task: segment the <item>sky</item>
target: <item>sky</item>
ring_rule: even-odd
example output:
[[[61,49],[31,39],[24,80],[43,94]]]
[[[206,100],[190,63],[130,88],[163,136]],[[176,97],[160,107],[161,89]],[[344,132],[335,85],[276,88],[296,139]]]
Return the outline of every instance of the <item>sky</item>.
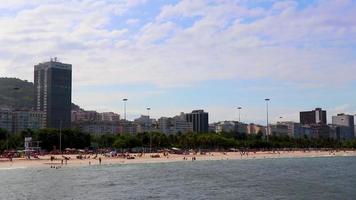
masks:
[[[0,77],[16,77],[33,82],[33,65],[47,61],[52,57],[58,57],[61,62],[73,64],[73,102],[88,110],[123,112],[123,98],[128,98],[127,107],[127,115],[130,120],[146,113],[147,106],[151,108],[150,115],[156,118],[162,116],[172,116],[197,109],[203,109],[209,113],[209,121],[238,120],[238,112],[236,108],[241,106],[241,120],[245,122],[266,123],[266,107],[265,98],[270,98],[269,109],[271,121],[286,120],[299,121],[299,111],[311,110],[319,106],[327,110],[330,123],[330,116],[339,113],[356,114],[356,0],[289,0],[283,1],[261,0],[65,0],[2,0],[0,6]]]

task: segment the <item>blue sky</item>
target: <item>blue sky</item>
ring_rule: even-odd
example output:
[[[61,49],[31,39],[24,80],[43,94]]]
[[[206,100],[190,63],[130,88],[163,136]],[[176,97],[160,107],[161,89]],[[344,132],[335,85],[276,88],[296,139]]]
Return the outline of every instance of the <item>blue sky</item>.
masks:
[[[236,107],[243,106],[242,119],[247,122],[265,123],[265,105],[264,98],[271,97],[270,110],[272,122],[280,119],[298,121],[298,111],[324,107],[330,116],[342,112],[356,114],[356,77],[356,2],[352,0],[287,0],[283,1],[263,0],[122,0],[115,1],[77,0],[68,1],[54,0],[47,1],[35,0],[4,0],[0,6],[0,76],[17,77],[33,81],[33,65],[56,56],[63,62],[73,64],[73,101],[88,110],[123,112],[122,98],[128,98],[128,117],[132,119],[146,113],[145,108],[152,107],[151,113],[154,117],[171,116],[196,109],[203,109],[209,112],[211,122],[237,119]]]

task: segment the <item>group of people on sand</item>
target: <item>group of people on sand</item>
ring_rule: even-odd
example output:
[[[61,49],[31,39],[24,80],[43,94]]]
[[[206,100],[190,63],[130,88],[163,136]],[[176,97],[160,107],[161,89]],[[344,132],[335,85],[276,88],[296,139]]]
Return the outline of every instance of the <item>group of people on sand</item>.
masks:
[[[195,155],[194,157],[191,158],[192,161],[195,161],[196,159]],[[183,160],[188,160],[188,158],[187,157],[183,157]]]

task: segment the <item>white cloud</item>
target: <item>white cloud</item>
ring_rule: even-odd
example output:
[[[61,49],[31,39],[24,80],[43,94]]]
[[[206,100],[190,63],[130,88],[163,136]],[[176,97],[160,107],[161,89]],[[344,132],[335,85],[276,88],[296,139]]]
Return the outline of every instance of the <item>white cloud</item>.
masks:
[[[11,65],[3,65],[8,73],[19,76],[30,73],[32,65],[56,55],[66,61],[74,64],[75,71],[74,75],[79,84],[104,84],[130,82],[150,82],[162,86],[191,84],[198,81],[217,79],[274,77],[281,80],[311,84],[309,80],[324,81],[336,76],[343,77],[344,81],[355,80],[351,73],[344,73],[355,68],[355,60],[350,55],[350,50],[338,46],[356,42],[355,33],[356,17],[353,11],[356,6],[350,0],[337,3],[321,1],[315,6],[311,6],[303,10],[297,10],[294,1],[276,2],[271,10],[245,7],[241,4],[230,1],[194,1],[184,0],[175,5],[165,5],[155,20],[143,26],[138,33],[133,33],[126,29],[108,29],[112,15],[122,14],[142,1],[120,1],[116,2],[87,0],[66,2],[50,1],[46,3],[35,1],[29,3],[34,6],[26,7],[14,16],[0,18],[0,43],[4,52],[11,56],[1,57],[3,63],[11,63]],[[188,18],[199,15],[191,27],[181,27],[173,18]],[[12,5],[18,7],[27,4],[20,1]],[[127,24],[137,23],[137,19],[128,19]],[[258,17],[245,23],[245,17]],[[13,62],[17,63],[18,70],[13,71]]]
[[[131,16],[123,21],[128,27],[120,27],[113,23],[112,18],[130,12],[130,8],[146,2],[141,0],[115,1],[96,1],[92,0],[76,1],[3,1],[0,9],[7,9],[13,14],[0,16],[0,76],[14,76],[32,80],[33,65],[57,55],[63,62],[73,63],[75,87],[90,85],[132,83],[149,83],[160,87],[183,86],[190,85],[201,81],[221,79],[252,79],[269,78],[306,87],[327,87],[333,84],[343,84],[355,80],[356,62],[353,46],[356,42],[356,4],[352,0],[334,1],[320,1],[304,9],[297,9],[295,1],[277,1],[271,9],[246,7],[242,1],[225,1],[183,0],[176,4],[164,6],[154,19],[142,25],[141,16]],[[142,26],[133,32],[129,27],[134,24]]]
[[[127,20],[126,19],[126,24],[132,26],[136,25],[141,21],[138,19],[132,18]]]

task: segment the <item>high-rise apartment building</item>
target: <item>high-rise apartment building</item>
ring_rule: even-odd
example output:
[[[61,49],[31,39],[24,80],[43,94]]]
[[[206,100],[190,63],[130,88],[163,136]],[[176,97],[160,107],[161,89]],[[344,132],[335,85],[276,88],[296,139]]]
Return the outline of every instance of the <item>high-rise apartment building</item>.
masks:
[[[327,124],[327,116],[326,111],[325,111],[320,108],[316,108],[315,110],[309,111],[300,112],[300,123],[303,124]]]
[[[316,108],[315,110],[309,111],[300,112],[300,122],[302,126],[308,128],[306,129],[311,130],[311,132],[307,134],[310,138],[329,138],[330,136],[330,128],[327,124],[327,115],[326,111],[321,109],[322,108]]]
[[[343,114],[339,114],[336,116],[332,116],[332,125],[335,125],[336,131],[336,138],[339,140],[350,139],[354,138],[355,131],[354,128],[354,116],[352,115],[348,115],[341,113]]]
[[[193,127],[193,132],[198,132],[196,133],[203,132],[208,132],[209,130],[209,124],[208,113],[203,110],[194,110],[190,113],[185,113],[186,121],[192,123]]]
[[[352,115],[346,115],[348,114],[341,113],[336,116],[332,116],[332,124],[335,125],[343,126],[354,127],[354,116]]]
[[[56,58],[48,62],[38,64],[34,66],[34,109],[38,111],[44,111],[44,116],[45,126],[48,128],[59,128],[60,126],[63,128],[71,128],[71,101],[72,79],[72,65],[58,62]]]

